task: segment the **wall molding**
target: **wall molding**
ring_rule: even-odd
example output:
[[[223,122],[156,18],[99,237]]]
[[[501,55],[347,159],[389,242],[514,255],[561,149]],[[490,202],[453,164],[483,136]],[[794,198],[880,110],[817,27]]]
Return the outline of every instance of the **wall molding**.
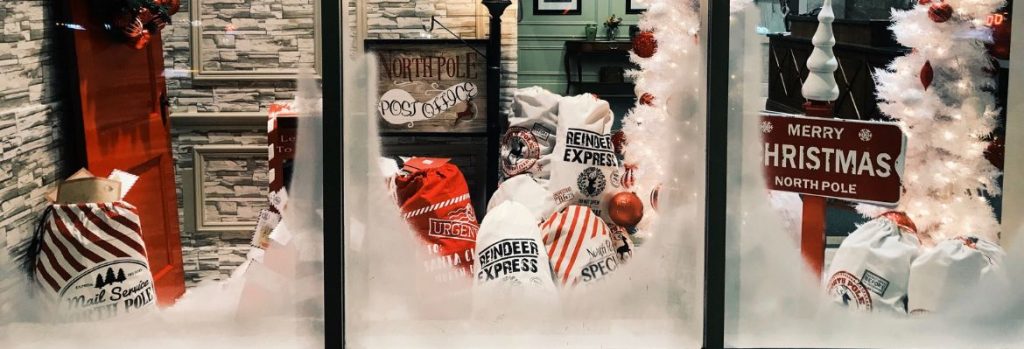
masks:
[[[295,79],[304,69],[300,67],[292,69],[247,71],[208,71],[203,69],[202,59],[202,38],[203,34],[201,12],[203,0],[191,0],[189,6],[189,17],[191,24],[190,46],[192,79],[196,81],[252,80],[266,80]],[[321,0],[313,0],[313,16],[314,66],[315,76],[319,79],[322,69],[322,52],[320,40],[321,34],[321,17],[320,12]]]
[[[576,39],[581,40],[587,37],[584,35],[563,35],[541,34],[528,34],[526,35],[519,35],[518,39],[520,42],[525,41],[556,41],[563,42],[567,40],[572,40]]]
[[[545,25],[556,26],[577,26],[584,27],[588,24],[601,24],[594,21],[579,20],[573,21],[562,21],[552,22],[532,20],[518,22],[520,26],[526,25],[535,26]]]
[[[555,50],[560,51],[564,50],[564,46],[519,46],[519,50],[522,51],[548,51]]]
[[[184,200],[184,210],[186,214],[186,220],[192,219],[186,226],[194,227],[196,232],[213,232],[248,231],[256,227],[257,221],[229,222],[209,222],[205,221],[204,203],[206,199],[205,192],[203,188],[204,179],[204,158],[209,154],[250,158],[251,157],[268,157],[268,147],[259,145],[196,145],[192,147],[193,158],[192,195],[191,200]]]
[[[171,128],[178,129],[182,128],[193,129],[267,129],[268,112],[264,111],[258,112],[183,112],[171,113],[170,118]]]

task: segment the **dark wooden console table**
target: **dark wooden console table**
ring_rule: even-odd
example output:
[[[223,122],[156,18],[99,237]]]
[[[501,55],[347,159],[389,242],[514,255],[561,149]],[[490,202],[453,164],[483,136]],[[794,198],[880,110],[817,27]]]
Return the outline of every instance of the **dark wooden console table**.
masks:
[[[592,93],[597,94],[604,98],[634,98],[634,84],[627,82],[597,82],[583,81],[583,65],[585,60],[602,58],[620,61],[625,65],[629,65],[629,52],[632,48],[631,42],[626,40],[604,41],[569,40],[565,42],[565,51],[564,62],[566,81],[566,96],[575,93]],[[575,69],[575,76],[572,74]]]

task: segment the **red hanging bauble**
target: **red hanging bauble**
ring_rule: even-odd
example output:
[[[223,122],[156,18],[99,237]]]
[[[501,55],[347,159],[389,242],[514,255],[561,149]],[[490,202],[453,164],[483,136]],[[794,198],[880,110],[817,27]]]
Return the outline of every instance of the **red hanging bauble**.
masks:
[[[938,2],[940,3],[935,3],[930,6],[928,13],[929,18],[935,22],[940,23],[946,22],[951,18],[953,14],[953,10],[952,6],[947,3],[943,2]]]
[[[654,33],[650,31],[640,31],[635,37],[632,42],[633,50],[639,57],[646,58],[652,57],[657,52],[657,42],[654,36]]]
[[[636,226],[641,220],[643,216],[643,204],[638,196],[632,192],[621,192],[614,195],[609,205],[609,216],[615,224],[628,228]]]
[[[920,0],[917,2],[921,5],[927,5],[933,2],[931,1],[933,0]]]
[[[621,130],[617,130],[619,131],[614,132],[612,136],[612,143],[615,154],[623,155],[624,150],[624,146],[626,143],[624,132]]]
[[[653,94],[647,93],[643,93],[640,98],[639,101],[642,105],[653,106],[653,103],[655,98]]]
[[[987,45],[989,53],[996,58],[1005,60],[1009,59],[1010,51],[1011,25],[1009,12],[1001,12],[993,14],[988,17],[987,24],[992,28],[993,43]]]
[[[926,62],[922,68],[920,74],[920,79],[923,86],[926,91],[932,83],[934,76],[934,72],[930,61],[926,61]]]

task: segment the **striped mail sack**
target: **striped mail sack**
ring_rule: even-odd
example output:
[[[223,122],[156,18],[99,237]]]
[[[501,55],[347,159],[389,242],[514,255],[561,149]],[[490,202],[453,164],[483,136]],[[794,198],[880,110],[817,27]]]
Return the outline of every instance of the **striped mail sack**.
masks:
[[[50,297],[55,315],[59,318],[70,321],[94,321],[152,309],[155,305],[155,293],[152,275],[148,266],[146,250],[141,233],[140,221],[135,207],[125,202],[107,203],[55,204],[50,206],[38,230],[41,236],[37,236],[39,249],[34,268],[36,281],[40,284],[42,292]]]
[[[571,205],[563,210],[552,214],[541,226],[543,234],[542,238],[547,250],[557,284],[563,287],[576,285],[581,282],[586,283],[598,280],[617,269],[621,261],[618,254],[619,250],[611,239],[611,233],[604,221],[587,206]]]

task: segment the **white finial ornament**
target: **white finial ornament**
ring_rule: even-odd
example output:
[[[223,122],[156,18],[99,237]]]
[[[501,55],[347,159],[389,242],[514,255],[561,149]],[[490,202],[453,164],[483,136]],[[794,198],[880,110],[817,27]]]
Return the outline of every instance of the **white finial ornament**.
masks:
[[[819,25],[812,39],[814,48],[806,63],[809,74],[802,88],[802,94],[808,100],[827,102],[835,101],[839,95],[839,89],[833,73],[838,69],[838,62],[832,50],[836,42],[832,28],[832,23],[835,18],[830,0],[825,0],[818,16]]]

